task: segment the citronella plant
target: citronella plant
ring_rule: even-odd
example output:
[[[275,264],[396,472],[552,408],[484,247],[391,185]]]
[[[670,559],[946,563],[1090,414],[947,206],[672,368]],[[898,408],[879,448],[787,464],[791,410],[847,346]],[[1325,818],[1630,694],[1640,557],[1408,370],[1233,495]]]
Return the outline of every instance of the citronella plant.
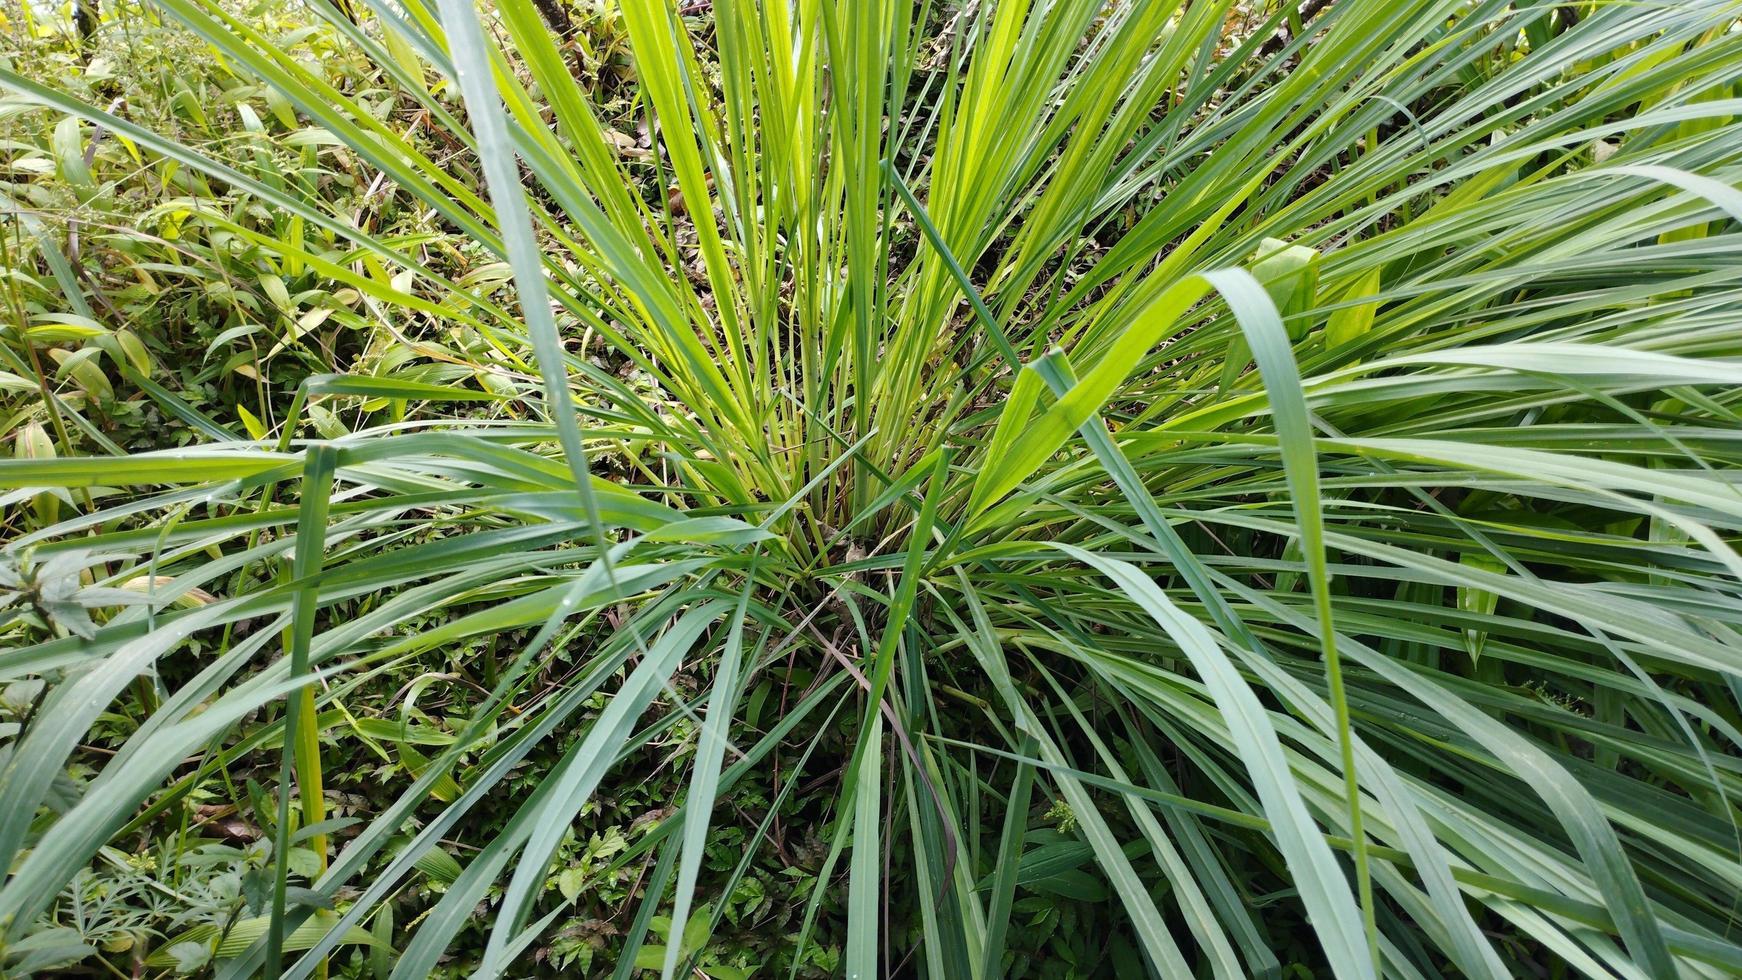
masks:
[[[1010,969],[1022,894],[1080,892],[1131,959],[1159,976],[1272,977],[1293,962],[1340,977],[1510,976],[1520,961],[1592,977],[1724,977],[1740,972],[1742,563],[1732,546],[1742,519],[1742,235],[1742,6],[1732,1],[1528,3],[1521,0],[1342,0],[1267,13],[1232,1],[717,0],[700,12],[662,0],[621,0],[647,145],[607,125],[531,4],[368,0],[366,11],[310,7],[380,67],[378,91],[341,91],[226,3],[158,0],[240,77],[284,100],[439,231],[507,264],[489,286],[446,278],[420,246],[307,203],[283,173],[243,172],[36,80],[0,71],[0,87],[298,219],[296,229],[208,213],[263,265],[337,282],[421,356],[373,374],[314,377],[263,439],[213,426],[187,451],[0,462],[11,504],[59,493],[59,520],[6,542],[19,569],[75,555],[89,586],[151,585],[83,631],[18,636],[0,655],[0,677],[52,681],[0,764],[0,929],[15,943],[107,842],[173,808],[242,735],[282,750],[271,910],[218,952],[219,975],[315,976],[341,946],[371,943],[397,978],[428,976],[483,907],[487,938],[463,962],[477,976],[510,975],[568,908],[545,884],[562,833],[627,761],[686,731],[687,794],[618,860],[646,870],[622,917],[616,976],[694,969],[721,914],[707,847],[737,788],[786,762],[771,791],[822,793],[819,862],[785,973],[817,936],[840,946],[844,975],[985,979]],[[396,802],[335,838],[322,803],[322,742],[366,737],[343,707],[350,692],[400,665],[486,635],[500,658],[424,765],[405,769]],[[210,652],[66,808],[45,811],[51,783],[108,706],[198,636]],[[411,875],[441,873],[440,899],[396,928],[389,898]],[[443,845],[479,807],[510,810],[503,831],[450,855]],[[379,105],[409,105],[455,149],[433,159]],[[568,746],[531,787],[508,774],[553,739]],[[287,851],[315,849],[320,868],[287,885]],[[750,853],[769,844],[765,820],[745,824]]]

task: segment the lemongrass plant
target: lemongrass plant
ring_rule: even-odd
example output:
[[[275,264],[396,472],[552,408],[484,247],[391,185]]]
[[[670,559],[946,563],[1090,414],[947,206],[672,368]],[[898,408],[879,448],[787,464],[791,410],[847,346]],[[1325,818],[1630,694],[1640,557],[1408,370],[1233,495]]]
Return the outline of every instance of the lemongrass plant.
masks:
[[[1230,0],[716,1],[699,17],[663,0],[620,0],[652,143],[643,162],[600,119],[531,5],[371,0],[361,22],[312,4],[464,153],[437,161],[220,2],[158,0],[243,76],[281,94],[432,220],[512,265],[513,297],[444,279],[417,251],[34,80],[0,71],[0,86],[302,218],[295,240],[229,225],[264,257],[340,282],[433,357],[422,368],[311,380],[267,441],[226,434],[185,452],[0,462],[0,486],[67,491],[62,520],[6,543],[15,561],[73,560],[96,587],[151,583],[89,633],[11,644],[0,675],[54,680],[0,772],[0,927],[15,941],[108,840],[174,805],[264,706],[282,702],[264,738],[284,746],[275,852],[312,839],[323,869],[298,890],[279,863],[269,922],[223,952],[219,975],[315,976],[476,807],[513,807],[505,832],[475,845],[437,904],[391,942],[395,977],[426,977],[489,897],[478,976],[507,975],[566,909],[543,885],[563,831],[624,761],[682,721],[697,731],[685,798],[625,859],[653,862],[626,924],[616,975],[684,972],[699,950],[649,936],[655,915],[688,924],[720,805],[797,733],[832,814],[805,934],[829,894],[845,901],[844,974],[982,978],[1005,973],[1030,828],[1060,810],[1111,896],[1104,913],[1157,976],[1275,976],[1291,957],[1340,977],[1509,976],[1524,963],[1594,977],[1736,976],[1742,772],[1739,436],[1742,162],[1736,1],[1342,0],[1262,15]],[[503,635],[513,653],[428,766],[339,846],[325,837],[320,739],[346,739],[345,693],[410,659],[478,635]],[[52,780],[108,705],[195,636],[217,639],[215,656],[172,691],[66,812],[39,820]],[[816,678],[760,728],[739,721],[747,689],[796,663]],[[533,748],[581,723],[580,735],[529,794],[505,795],[503,779]],[[360,402],[376,414],[339,438],[316,438],[307,408]],[[554,691],[529,684],[559,648],[582,666]],[[679,669],[709,678],[699,695],[672,686]]]

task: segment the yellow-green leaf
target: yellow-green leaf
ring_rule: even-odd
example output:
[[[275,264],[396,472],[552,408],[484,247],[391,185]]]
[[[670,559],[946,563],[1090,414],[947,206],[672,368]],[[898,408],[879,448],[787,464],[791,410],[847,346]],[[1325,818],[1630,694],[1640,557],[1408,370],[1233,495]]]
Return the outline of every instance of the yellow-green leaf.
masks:
[[[1380,289],[1382,268],[1375,267],[1351,285],[1343,297],[1340,306],[1331,313],[1325,329],[1325,342],[1328,347],[1337,347],[1357,339],[1371,329],[1378,307],[1376,295]]]

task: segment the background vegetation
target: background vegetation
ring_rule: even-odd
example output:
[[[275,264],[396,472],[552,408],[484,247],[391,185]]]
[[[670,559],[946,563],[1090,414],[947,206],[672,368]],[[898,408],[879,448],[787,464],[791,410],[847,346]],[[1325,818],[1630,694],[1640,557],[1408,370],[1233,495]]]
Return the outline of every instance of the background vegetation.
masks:
[[[1742,656],[1741,496],[1742,8],[1736,1],[1320,0],[1301,6],[1210,0],[719,0],[119,2],[67,7],[9,2],[0,57],[1,432],[13,451],[0,470],[0,975],[697,976],[1730,977],[1742,972]]]

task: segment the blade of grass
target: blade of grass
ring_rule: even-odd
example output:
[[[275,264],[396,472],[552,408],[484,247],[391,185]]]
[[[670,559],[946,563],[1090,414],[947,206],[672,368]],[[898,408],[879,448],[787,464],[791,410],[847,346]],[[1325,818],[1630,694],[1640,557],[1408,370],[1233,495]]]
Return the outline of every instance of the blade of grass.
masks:
[[[324,794],[321,777],[319,737],[315,728],[314,691],[305,686],[287,703],[273,852],[274,870],[272,901],[266,941],[266,969],[274,975],[280,971],[284,938],[291,824],[290,800],[292,779],[297,783],[303,826],[314,825],[324,820]],[[317,610],[317,577],[321,569],[327,526],[327,514],[338,453],[331,446],[317,445],[308,449],[304,466],[295,553],[289,580],[299,583],[291,623],[287,631],[290,679],[293,683],[307,673]],[[325,835],[316,835],[310,842],[324,871],[326,863]]]

